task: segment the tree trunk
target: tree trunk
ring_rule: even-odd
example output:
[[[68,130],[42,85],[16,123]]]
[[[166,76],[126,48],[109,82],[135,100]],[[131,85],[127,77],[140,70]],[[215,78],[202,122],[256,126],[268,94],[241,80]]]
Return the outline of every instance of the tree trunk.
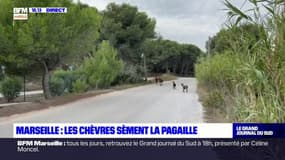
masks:
[[[190,73],[189,69],[189,65],[187,63],[186,68],[184,72],[184,74],[188,76],[192,74]]]
[[[46,64],[46,62],[43,62],[44,70],[42,80],[42,86],[44,94],[45,99],[50,99],[52,98],[50,90],[49,82],[50,78],[50,75],[49,70]]]
[[[186,63],[182,62],[180,74],[183,75],[184,75],[185,64]]]
[[[166,73],[169,73],[169,64],[167,60],[166,65]]]

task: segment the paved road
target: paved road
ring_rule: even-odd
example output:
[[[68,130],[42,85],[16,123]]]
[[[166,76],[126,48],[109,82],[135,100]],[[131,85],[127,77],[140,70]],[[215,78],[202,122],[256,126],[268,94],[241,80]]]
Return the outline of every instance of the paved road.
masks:
[[[190,123],[203,122],[203,111],[202,106],[198,100],[198,96],[196,92],[196,79],[190,78],[181,78],[176,81],[178,85],[176,90],[173,90],[171,82],[167,82],[162,86],[156,85],[154,84],[110,93],[77,101],[73,103],[68,104],[58,107],[24,114],[0,119],[0,137],[12,137],[12,124],[16,122],[24,122],[44,123],[48,122],[53,123],[75,122],[82,123],[86,122],[103,123],[185,123],[189,122]],[[182,93],[182,89],[179,83],[184,83],[189,85],[189,93]]]

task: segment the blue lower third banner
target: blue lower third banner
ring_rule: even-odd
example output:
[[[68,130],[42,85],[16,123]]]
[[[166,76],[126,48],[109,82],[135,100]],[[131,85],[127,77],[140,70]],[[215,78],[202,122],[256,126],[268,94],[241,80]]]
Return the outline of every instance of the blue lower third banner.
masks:
[[[100,124],[94,123],[46,123],[18,123],[14,124],[13,137],[16,138],[285,138],[285,124],[268,124],[246,123],[214,123],[188,124],[190,123],[180,124],[173,123],[171,124],[164,123],[146,124],[135,124],[129,123],[125,124],[117,123],[98,123]]]

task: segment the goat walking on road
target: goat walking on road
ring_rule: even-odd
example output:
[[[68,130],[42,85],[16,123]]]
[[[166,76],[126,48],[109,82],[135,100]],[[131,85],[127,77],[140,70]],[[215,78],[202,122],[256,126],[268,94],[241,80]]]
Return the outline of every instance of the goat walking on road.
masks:
[[[176,89],[176,84],[174,80],[173,83],[173,89]]]
[[[160,86],[162,86],[164,81],[162,80],[164,79],[159,78],[159,82]]]
[[[158,84],[158,82],[161,87],[163,84],[163,79],[159,78],[161,77],[155,76],[155,83]]]
[[[182,83],[181,84],[183,91],[183,93],[188,93],[188,87],[189,89],[188,85],[186,85]]]

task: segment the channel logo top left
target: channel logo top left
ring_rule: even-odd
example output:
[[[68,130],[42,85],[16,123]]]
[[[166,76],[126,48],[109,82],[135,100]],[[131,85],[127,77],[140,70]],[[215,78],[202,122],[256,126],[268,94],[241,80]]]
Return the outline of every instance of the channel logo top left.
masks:
[[[28,8],[13,8],[13,20],[28,20]]]

